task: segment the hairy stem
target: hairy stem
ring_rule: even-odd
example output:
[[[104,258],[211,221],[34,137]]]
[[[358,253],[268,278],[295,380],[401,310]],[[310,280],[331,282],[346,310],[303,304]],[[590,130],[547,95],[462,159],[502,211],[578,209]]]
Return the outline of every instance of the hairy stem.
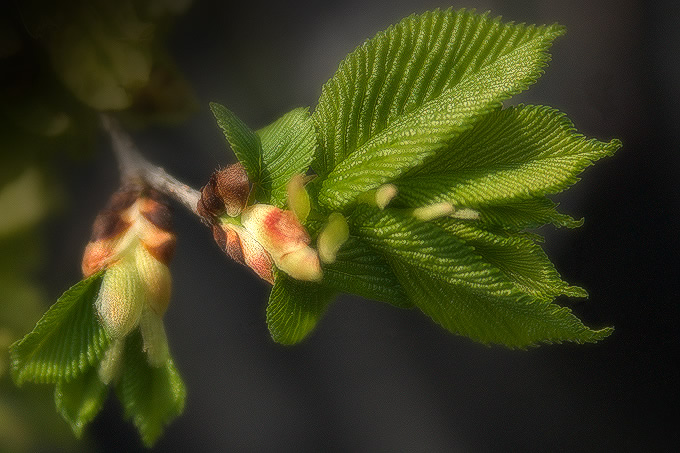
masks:
[[[164,169],[149,162],[139,152],[131,138],[114,119],[106,115],[102,115],[102,123],[104,128],[109,134],[111,138],[113,151],[117,158],[121,173],[121,180],[123,184],[141,182],[176,200],[193,212],[198,215],[197,206],[200,196],[200,192],[183,183],[168,173]]]

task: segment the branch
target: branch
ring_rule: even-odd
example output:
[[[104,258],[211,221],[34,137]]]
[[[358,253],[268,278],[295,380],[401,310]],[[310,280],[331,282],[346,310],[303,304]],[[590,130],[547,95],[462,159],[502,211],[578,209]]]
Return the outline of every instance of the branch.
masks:
[[[139,152],[131,138],[114,119],[106,115],[101,115],[103,128],[108,132],[111,138],[113,150],[119,163],[121,174],[121,180],[123,184],[141,182],[178,201],[198,216],[197,207],[200,196],[200,192],[181,182],[161,168],[146,160]]]

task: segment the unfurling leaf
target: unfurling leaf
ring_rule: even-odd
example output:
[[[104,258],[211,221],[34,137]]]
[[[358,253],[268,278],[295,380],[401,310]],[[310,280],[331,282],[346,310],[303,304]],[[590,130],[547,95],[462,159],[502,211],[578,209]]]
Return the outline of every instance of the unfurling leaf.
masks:
[[[133,421],[139,432],[143,442],[147,447],[151,447],[160,436],[165,426],[171,421],[182,413],[186,396],[186,389],[171,357],[160,367],[149,366],[143,351],[143,342],[140,333],[134,333],[128,339],[124,355],[125,361],[122,375],[120,381],[116,387],[116,392],[125,412],[125,416]]]
[[[19,384],[28,381],[39,383],[55,383],[61,380],[69,381],[76,378],[100,360],[109,343],[109,338],[104,329],[96,319],[94,304],[102,279],[102,273],[98,273],[73,286],[63,294],[38,322],[32,332],[11,346],[12,374],[15,381]]]
[[[86,372],[69,382],[62,380],[58,381],[55,387],[55,404],[58,410],[64,418],[70,425],[76,437],[81,437],[85,426],[92,421],[101,409],[108,395],[108,386],[102,382],[95,367],[91,367]]]
[[[276,278],[276,282],[270,294],[266,316],[269,329],[273,339],[281,344],[294,344],[300,342],[313,330],[335,296],[336,292],[327,287],[311,282],[304,282],[293,279],[280,272]]]

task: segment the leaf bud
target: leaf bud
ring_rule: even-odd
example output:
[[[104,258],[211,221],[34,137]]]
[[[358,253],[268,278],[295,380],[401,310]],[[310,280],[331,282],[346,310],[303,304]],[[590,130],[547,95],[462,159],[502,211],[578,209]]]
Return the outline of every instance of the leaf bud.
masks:
[[[335,262],[337,253],[342,245],[346,242],[349,237],[349,227],[345,218],[342,214],[335,212],[330,215],[326,224],[318,235],[317,242],[317,247],[321,261],[329,264]]]
[[[171,285],[170,273],[167,266],[174,252],[176,239],[172,231],[172,221],[169,208],[158,193],[152,190],[127,186],[112,196],[106,209],[99,214],[93,227],[92,239],[86,248],[82,268],[86,277],[100,270],[105,270],[95,306],[100,321],[111,339],[111,344],[100,365],[99,373],[102,381],[108,383],[118,377],[125,337],[136,328],[140,327],[143,340],[143,346],[150,364],[157,367],[163,365],[169,357],[167,342],[162,320],[170,299]]]
[[[412,210],[412,215],[416,218],[423,221],[427,221],[446,216],[450,215],[454,212],[454,208],[452,204],[447,202],[440,202],[421,207],[416,208]]]
[[[305,176],[302,174],[295,174],[288,183],[286,188],[287,190],[287,200],[289,209],[293,212],[300,223],[304,223],[310,211],[310,198],[304,186]]]
[[[274,206],[263,204],[256,204],[246,208],[241,215],[241,221],[244,229],[268,252],[277,268],[298,280],[313,281],[319,281],[323,278],[318,253],[309,246],[310,238],[307,232],[297,219],[293,212],[283,210]]]
[[[209,221],[214,222],[215,218],[226,212],[227,216],[234,217],[238,216],[245,207],[247,203],[250,191],[250,186],[247,174],[244,167],[241,163],[235,163],[213,173],[208,182],[201,190],[201,197],[198,202],[197,209],[198,213]]]

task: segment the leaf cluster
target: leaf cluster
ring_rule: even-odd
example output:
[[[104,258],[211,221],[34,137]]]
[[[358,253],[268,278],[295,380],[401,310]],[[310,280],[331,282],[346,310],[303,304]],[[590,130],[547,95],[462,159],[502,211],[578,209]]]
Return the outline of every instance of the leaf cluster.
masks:
[[[549,107],[532,105],[503,108],[502,102],[536,82],[549,60],[548,48],[565,30],[560,26],[532,26],[508,23],[469,11],[438,10],[405,19],[365,42],[347,57],[324,87],[313,114],[297,108],[261,131],[253,132],[231,112],[218,104],[211,104],[217,121],[256,188],[254,201],[285,207],[285,184],[294,174],[312,171],[317,176],[307,187],[313,209],[305,225],[314,237],[330,214],[343,213],[350,227],[350,239],[343,245],[334,264],[325,264],[322,283],[299,282],[280,272],[272,289],[266,316],[274,340],[292,345],[310,333],[337,293],[351,293],[404,308],[417,307],[449,331],[483,342],[522,348],[544,342],[593,342],[608,336],[612,329],[592,330],[581,323],[567,308],[552,303],[557,296],[586,297],[586,291],[565,283],[539,245],[541,237],[526,230],[548,224],[576,228],[581,222],[557,211],[557,205],[546,196],[563,191],[579,180],[577,175],[596,160],[614,153],[621,146],[619,141],[602,142],[579,135],[565,115]],[[375,190],[388,183],[397,186],[398,195],[385,210],[367,201]],[[439,203],[451,205],[453,215],[420,219],[416,212]]]
[[[77,437],[81,437],[84,428],[100,411],[108,395],[108,386],[102,383],[98,373],[98,366],[111,340],[98,319],[94,308],[105,270],[78,283],[65,292],[38,322],[32,332],[11,346],[12,376],[18,385],[29,382],[55,385],[54,398],[57,410],[69,424]],[[127,339],[122,374],[115,385],[116,393],[127,417],[135,424],[145,445],[150,446],[159,438],[165,425],[182,412],[186,393],[183,383],[171,359],[162,367],[154,368],[149,365],[143,351],[141,336],[138,330]]]

